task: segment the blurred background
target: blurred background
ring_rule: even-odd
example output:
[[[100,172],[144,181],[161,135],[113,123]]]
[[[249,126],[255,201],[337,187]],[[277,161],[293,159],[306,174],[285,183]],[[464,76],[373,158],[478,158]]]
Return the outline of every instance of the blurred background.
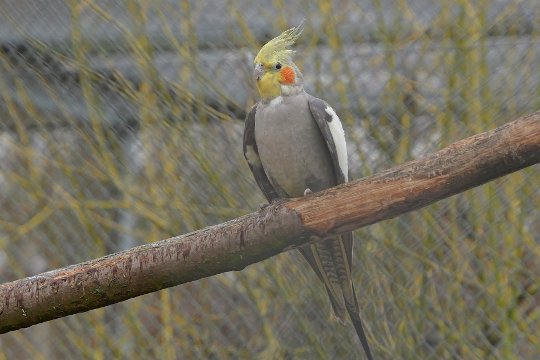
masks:
[[[208,226],[257,210],[263,199],[242,156],[243,116],[258,97],[251,81],[252,61],[261,44],[305,19],[306,27],[297,47],[296,60],[304,74],[307,91],[330,102],[343,120],[347,135],[352,178],[359,178],[433,152],[461,138],[492,129],[519,116],[540,109],[540,2],[533,0],[343,0],[339,1],[155,0],[0,0],[0,282],[6,282]],[[540,168],[535,166],[399,218],[361,229],[356,235],[354,277],[369,339],[377,359],[535,359],[540,357]],[[326,292],[302,258],[293,250],[234,273],[224,274],[0,336],[0,359],[240,359],[352,359],[364,356],[352,327],[332,322]]]

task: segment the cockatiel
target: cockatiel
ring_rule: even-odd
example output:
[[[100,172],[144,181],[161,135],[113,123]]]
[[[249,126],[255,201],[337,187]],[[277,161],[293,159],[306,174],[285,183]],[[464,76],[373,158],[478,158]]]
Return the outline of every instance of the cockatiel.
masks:
[[[348,161],[344,131],[340,121],[334,110],[324,101],[310,95],[304,91],[302,74],[292,60],[291,56],[293,52],[290,48],[302,32],[302,25],[286,31],[263,46],[255,58],[253,77],[262,100],[251,108],[246,118],[243,142],[244,155],[259,187],[269,202],[281,198],[299,197],[312,192],[316,192],[348,181]],[[326,239],[300,247],[299,250],[323,282],[330,299],[334,314],[343,323],[348,312],[368,359],[372,357],[359,314],[359,308],[351,278],[352,247],[353,233],[348,233],[330,239]]]

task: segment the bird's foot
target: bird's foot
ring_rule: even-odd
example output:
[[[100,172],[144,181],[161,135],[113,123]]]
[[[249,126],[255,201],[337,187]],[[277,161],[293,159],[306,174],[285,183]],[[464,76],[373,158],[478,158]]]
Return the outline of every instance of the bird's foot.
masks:
[[[275,204],[281,200],[278,198],[274,198],[268,201],[270,202],[267,203],[263,203],[259,204],[260,210],[262,210],[266,208],[271,205]]]
[[[268,206],[273,205],[274,205],[283,201],[283,199],[279,198],[274,198],[268,201],[270,202],[267,203],[263,203],[259,204],[260,211],[261,210],[266,209]]]
[[[304,192],[304,196],[308,196],[313,194],[313,192],[308,188],[306,188]]]

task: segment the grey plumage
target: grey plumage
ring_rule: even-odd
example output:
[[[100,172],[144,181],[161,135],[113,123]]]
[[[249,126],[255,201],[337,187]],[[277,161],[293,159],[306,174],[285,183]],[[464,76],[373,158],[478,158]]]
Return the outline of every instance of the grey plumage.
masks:
[[[258,146],[259,155],[265,172],[274,188],[277,189],[279,197],[296,197],[303,196],[304,191],[308,188],[315,192],[335,185],[334,170],[330,156],[321,133],[311,114],[308,104],[309,97],[304,91],[296,95],[280,97],[277,104],[269,103],[260,103],[255,114],[255,139]]]
[[[340,124],[332,123],[340,121],[327,103],[308,94],[301,91],[256,104],[249,112],[245,122],[244,141],[244,153],[258,185],[268,201],[283,198],[302,196],[307,188],[315,192],[346,182],[348,178],[344,145],[344,138]],[[330,239],[326,239],[300,247],[300,251],[323,283],[329,296],[334,314],[341,322],[345,322],[348,313],[368,358],[372,358],[359,314],[359,308],[351,278],[352,248],[353,233],[348,233]]]

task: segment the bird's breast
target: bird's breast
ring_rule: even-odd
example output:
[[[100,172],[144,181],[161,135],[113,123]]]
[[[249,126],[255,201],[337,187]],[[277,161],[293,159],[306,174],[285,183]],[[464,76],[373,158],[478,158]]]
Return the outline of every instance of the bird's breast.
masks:
[[[335,181],[332,163],[326,144],[318,127],[311,114],[305,93],[295,96],[283,97],[281,101],[258,106],[255,118],[255,138],[262,165],[272,184],[286,192],[283,196],[297,197],[303,195],[306,187],[315,192],[335,185]]]

